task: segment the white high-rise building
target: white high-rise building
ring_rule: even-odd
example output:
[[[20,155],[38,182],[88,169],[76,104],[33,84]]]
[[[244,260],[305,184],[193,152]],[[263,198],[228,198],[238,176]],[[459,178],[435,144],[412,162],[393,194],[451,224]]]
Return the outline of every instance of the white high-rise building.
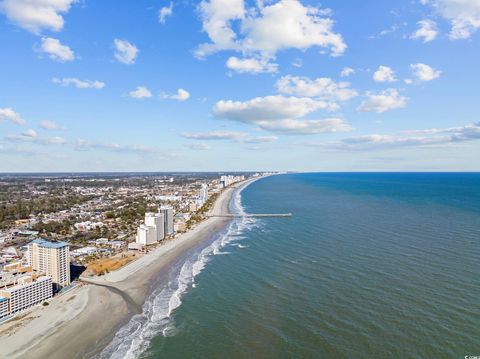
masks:
[[[157,240],[157,236],[155,227],[151,226],[142,225],[137,228],[136,244],[137,243],[144,245],[149,245],[155,243]]]
[[[50,276],[57,290],[70,284],[70,267],[69,244],[64,242],[53,242],[41,239],[35,239],[27,246],[27,262],[37,274],[42,275]]]
[[[159,210],[159,214],[160,213],[164,215],[164,225],[165,235],[169,235],[174,233],[173,212],[173,208],[170,206],[160,206]]]
[[[202,184],[202,186],[199,192],[199,199],[202,204],[206,202],[208,198],[208,185],[206,184]]]
[[[146,226],[155,227],[156,237],[156,241],[158,242],[165,238],[165,234],[164,217],[163,213],[146,213],[145,216],[145,224]]]

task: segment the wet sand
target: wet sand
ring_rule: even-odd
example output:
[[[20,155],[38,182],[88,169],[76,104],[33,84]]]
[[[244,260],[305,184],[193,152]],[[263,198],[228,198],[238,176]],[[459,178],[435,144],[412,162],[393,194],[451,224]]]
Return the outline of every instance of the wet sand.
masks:
[[[110,342],[117,331],[134,315],[141,312],[141,307],[150,291],[153,278],[168,270],[170,264],[177,258],[224,228],[231,219],[218,217],[210,217],[186,233],[173,240],[168,241],[137,260],[116,271],[102,277],[84,278],[90,284],[80,286],[52,301],[48,307],[37,307],[21,319],[13,320],[0,326],[0,357],[36,359],[41,358],[90,358],[98,353]],[[244,183],[240,183],[223,191],[215,203],[211,214],[220,215],[229,214],[229,204],[235,189]]]

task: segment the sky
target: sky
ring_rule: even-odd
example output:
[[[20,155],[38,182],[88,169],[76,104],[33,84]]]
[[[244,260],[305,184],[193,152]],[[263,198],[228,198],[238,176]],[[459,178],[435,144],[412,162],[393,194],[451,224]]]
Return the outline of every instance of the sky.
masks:
[[[365,0],[361,1],[341,0],[310,1],[304,0],[208,0],[198,1],[134,0],[0,0],[0,172],[173,171],[480,171],[480,0]]]

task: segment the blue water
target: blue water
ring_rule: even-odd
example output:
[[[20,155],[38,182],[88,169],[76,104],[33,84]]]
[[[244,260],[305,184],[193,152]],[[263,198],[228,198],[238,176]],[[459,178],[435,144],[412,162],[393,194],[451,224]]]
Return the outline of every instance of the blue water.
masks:
[[[480,355],[480,174],[293,174],[274,176],[259,180],[246,188],[233,206],[248,213],[293,212],[293,218],[270,218],[235,222],[213,242],[217,247],[205,251],[201,258],[195,253],[191,262],[202,267],[185,287],[179,304],[161,326],[144,340],[144,349],[134,355],[146,358],[462,358],[466,355]]]

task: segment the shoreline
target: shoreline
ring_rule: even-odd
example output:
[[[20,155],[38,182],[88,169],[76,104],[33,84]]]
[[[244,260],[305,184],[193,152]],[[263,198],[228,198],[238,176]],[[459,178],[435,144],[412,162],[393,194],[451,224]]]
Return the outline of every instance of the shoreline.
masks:
[[[220,217],[209,217],[184,234],[173,240],[170,240],[138,259],[113,272],[101,277],[81,278],[86,284],[78,287],[53,302],[46,308],[36,308],[17,320],[13,320],[0,327],[0,356],[12,358],[37,358],[41,357],[56,358],[90,358],[98,354],[110,343],[117,331],[131,319],[133,315],[141,313],[143,303],[151,292],[154,278],[165,273],[176,259],[225,228],[232,219]],[[210,213],[216,215],[230,214],[230,204],[237,190],[244,188],[262,177],[245,180],[225,189],[216,200]],[[29,338],[26,343],[25,338]]]

